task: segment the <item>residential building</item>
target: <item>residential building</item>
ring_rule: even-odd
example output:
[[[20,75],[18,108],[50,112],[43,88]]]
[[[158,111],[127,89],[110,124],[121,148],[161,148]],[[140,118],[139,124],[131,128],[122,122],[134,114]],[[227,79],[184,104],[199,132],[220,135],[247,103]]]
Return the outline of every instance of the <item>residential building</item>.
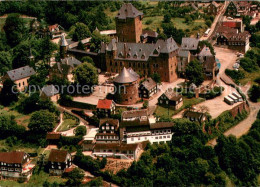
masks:
[[[50,175],[62,175],[65,169],[70,167],[72,165],[72,161],[71,156],[69,152],[64,150],[60,150],[52,149],[49,156],[48,161],[48,167]]]
[[[139,96],[140,98],[144,98],[148,99],[149,98],[155,94],[157,93],[157,84],[152,78],[148,78],[142,82],[139,87]]]
[[[118,143],[119,139],[119,120],[115,119],[100,119],[99,128],[99,132],[97,133],[95,139],[97,144],[98,143]]]
[[[66,79],[71,82],[75,81],[73,79],[72,71],[77,67],[77,66],[81,64],[81,62],[75,58],[73,57],[69,57],[62,59],[61,62],[58,62],[53,65],[50,69],[49,72],[50,80],[53,80],[55,77],[63,79]]]
[[[32,75],[36,74],[35,70],[31,67],[29,66],[26,66],[22,67],[8,71],[7,70],[7,74],[3,77],[3,81],[5,81],[7,79],[11,79],[17,86],[17,90],[20,91],[24,91],[25,89],[28,85],[28,80]]]
[[[84,152],[85,151],[92,151],[96,142],[96,135],[99,131],[99,128],[91,128],[89,132],[83,137],[83,141],[82,139],[78,144],[79,145],[81,145]]]
[[[141,38],[142,32],[142,25],[143,13],[139,11],[130,3],[124,3],[118,12],[118,13],[115,18],[116,24],[116,29],[118,40],[121,42],[128,42],[139,43]]]
[[[161,95],[158,99],[158,104],[164,106],[170,107],[175,109],[176,110],[180,108],[183,104],[183,100],[182,95],[178,94],[172,90],[166,90],[166,92]]]
[[[134,110],[126,111],[122,112],[121,117],[121,121],[133,121],[138,120],[143,121],[147,121],[148,119],[149,114],[148,109],[141,109],[139,110]]]
[[[139,78],[133,71],[131,72],[127,69],[124,66],[121,72],[113,81],[115,88],[115,92],[114,97],[116,102],[122,104],[127,105],[134,104],[139,100],[138,93]]]
[[[207,13],[210,15],[217,15],[221,7],[222,6],[214,1],[213,1],[208,5],[207,9]]]
[[[166,143],[171,141],[173,133],[172,130],[174,123],[170,122],[158,122],[151,124],[148,122],[141,122],[137,120],[136,121],[124,122],[122,123],[123,129],[122,126],[123,137],[122,141],[128,143],[126,144],[139,143],[145,141],[149,141],[151,144],[156,143]]]
[[[183,118],[186,118],[190,120],[190,121],[202,123],[206,121],[207,119],[207,117],[205,113],[195,111],[187,110],[186,110],[183,115]]]
[[[55,25],[49,25],[48,28],[49,33],[52,39],[56,38],[62,36],[60,35],[64,32],[64,28],[58,24],[53,24]]]
[[[182,37],[181,50],[185,51],[189,51],[192,55],[195,55],[197,53],[199,44],[199,39],[197,38],[190,38],[184,37],[183,39]]]
[[[191,55],[189,51],[187,50],[181,50],[183,49],[179,50],[177,58],[178,62],[177,70],[179,78],[180,77],[185,77],[185,73],[186,67],[190,61],[191,59]]]
[[[255,8],[252,8],[252,10],[251,9],[252,6],[250,1],[230,1],[230,2],[227,7],[225,14],[227,16],[236,17],[240,17],[244,15],[251,15],[249,14],[253,12],[252,11],[255,11]]]
[[[6,179],[10,178],[12,179],[19,180],[17,179],[24,181],[29,180],[32,174],[32,172],[35,166],[35,164],[31,164],[30,156],[27,153],[18,151],[14,151],[10,152],[0,152],[1,174],[0,172],[1,179]]]
[[[223,33],[217,36],[217,45],[229,46],[227,47],[231,49],[237,50],[243,53],[246,53],[249,48],[249,42],[250,34],[246,31],[242,33],[233,34],[235,33]]]
[[[110,117],[111,115],[115,114],[115,112],[116,106],[114,101],[112,100],[105,99],[101,99],[98,101],[97,108],[97,114],[100,116]]]
[[[244,28],[243,21],[239,18],[234,19],[230,20],[231,19],[224,18],[223,22],[222,20],[222,25],[223,27],[227,27],[230,28],[235,29],[239,32],[241,33],[244,32]]]
[[[209,48],[209,47],[204,46],[200,53],[199,52],[198,57],[199,61],[203,64],[204,75],[204,79],[207,80],[215,80],[216,76],[217,72],[218,73],[217,69],[218,70],[216,62],[215,57],[211,52]]]
[[[59,100],[60,96],[59,92],[54,85],[47,85],[43,87],[41,91],[40,96],[43,99],[49,99],[53,102],[57,102]]]

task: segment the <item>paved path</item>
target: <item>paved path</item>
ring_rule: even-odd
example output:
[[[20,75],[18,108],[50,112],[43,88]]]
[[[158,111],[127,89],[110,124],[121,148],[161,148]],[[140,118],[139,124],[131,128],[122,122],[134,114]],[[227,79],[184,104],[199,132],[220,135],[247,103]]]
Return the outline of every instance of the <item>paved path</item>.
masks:
[[[256,119],[258,111],[259,111],[260,107],[260,103],[251,103],[250,101],[250,113],[248,117],[239,123],[235,126],[234,126],[227,130],[224,134],[226,136],[233,135],[237,138],[238,138],[247,133]],[[206,144],[212,146],[214,147],[217,144],[216,139],[218,138],[215,138],[211,140]]]

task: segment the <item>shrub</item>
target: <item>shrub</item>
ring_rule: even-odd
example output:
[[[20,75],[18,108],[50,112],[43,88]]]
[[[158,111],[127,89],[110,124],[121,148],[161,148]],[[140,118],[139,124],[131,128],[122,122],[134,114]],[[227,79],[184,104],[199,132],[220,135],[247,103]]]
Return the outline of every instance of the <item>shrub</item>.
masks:
[[[257,102],[257,101],[260,97],[260,93],[259,95],[260,91],[260,86],[258,85],[253,85],[249,91],[249,97],[251,101],[256,102]]]
[[[153,21],[152,19],[148,19],[145,23],[146,25],[150,25]]]
[[[226,69],[225,72],[226,74],[234,80],[236,84],[238,84],[240,79],[246,78],[245,77],[244,71],[243,73],[241,70],[235,71],[237,70],[235,70]]]
[[[258,70],[258,66],[255,60],[253,59],[247,58],[249,57],[245,57],[241,59],[240,60],[240,64],[243,69],[248,72],[252,72]]]
[[[75,130],[75,135],[78,136],[82,136],[86,135],[86,131],[87,131],[85,126],[78,126]]]

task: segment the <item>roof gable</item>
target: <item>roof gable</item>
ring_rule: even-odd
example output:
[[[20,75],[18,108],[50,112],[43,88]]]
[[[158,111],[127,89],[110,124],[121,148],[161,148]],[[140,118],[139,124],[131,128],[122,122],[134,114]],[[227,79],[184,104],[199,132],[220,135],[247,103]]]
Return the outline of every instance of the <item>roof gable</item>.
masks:
[[[66,162],[67,155],[69,154],[67,151],[63,150],[58,150],[52,149],[49,156],[48,161],[51,162]]]
[[[120,19],[133,18],[137,17],[138,16],[142,16],[143,14],[143,13],[139,11],[130,3],[124,3],[118,12],[118,15],[117,13],[116,18]]]
[[[19,68],[8,71],[7,74],[12,81],[20,80],[21,79],[32,76],[33,75],[36,73],[34,69],[33,68],[28,66],[24,66],[24,67]]]
[[[98,109],[111,109],[113,101],[114,100],[103,99],[99,99],[97,106]]]

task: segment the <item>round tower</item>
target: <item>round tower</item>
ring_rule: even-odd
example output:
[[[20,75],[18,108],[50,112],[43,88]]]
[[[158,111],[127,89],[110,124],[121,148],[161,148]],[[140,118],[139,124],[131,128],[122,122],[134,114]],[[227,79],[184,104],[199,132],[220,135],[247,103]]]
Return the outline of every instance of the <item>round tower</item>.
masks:
[[[60,52],[60,58],[63,59],[66,57],[67,50],[68,48],[68,44],[65,38],[65,36],[63,33],[61,36]]]
[[[139,77],[133,73],[132,73],[124,67],[120,74],[114,79],[115,92],[114,99],[115,97],[115,102],[120,104],[127,105],[135,104],[139,99],[138,93]]]

